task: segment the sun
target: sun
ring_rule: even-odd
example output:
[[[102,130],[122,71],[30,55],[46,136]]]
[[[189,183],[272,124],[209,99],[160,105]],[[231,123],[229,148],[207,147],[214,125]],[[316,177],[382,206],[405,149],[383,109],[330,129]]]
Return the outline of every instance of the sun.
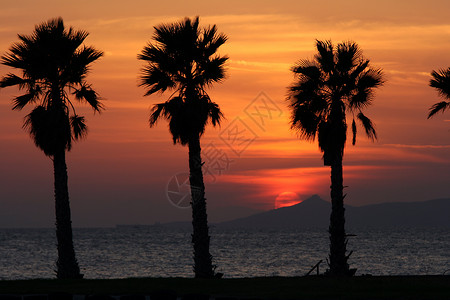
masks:
[[[275,200],[275,209],[279,209],[278,208],[291,206],[299,203],[302,202],[300,199],[298,194],[294,192],[286,191],[288,192],[283,192],[278,195]]]

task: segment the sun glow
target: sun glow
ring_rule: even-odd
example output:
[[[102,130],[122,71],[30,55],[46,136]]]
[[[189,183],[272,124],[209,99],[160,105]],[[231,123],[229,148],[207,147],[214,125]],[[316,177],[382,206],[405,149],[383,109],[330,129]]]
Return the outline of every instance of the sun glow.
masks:
[[[289,192],[283,192],[278,195],[275,200],[275,209],[277,209],[283,207],[293,206],[294,205],[303,202],[299,199],[299,195],[297,193],[287,191]]]

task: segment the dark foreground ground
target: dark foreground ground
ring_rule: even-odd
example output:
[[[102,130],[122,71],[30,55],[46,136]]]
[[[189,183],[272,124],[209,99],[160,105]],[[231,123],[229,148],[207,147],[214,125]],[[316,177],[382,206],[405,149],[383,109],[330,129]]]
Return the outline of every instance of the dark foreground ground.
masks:
[[[450,299],[450,276],[379,276],[344,278],[330,278],[310,276],[311,277],[286,277],[252,278],[202,280],[186,278],[141,278],[102,280],[36,280],[0,281],[0,300],[6,295],[18,295],[66,293],[77,295],[146,295],[146,298],[138,297],[133,299],[157,299],[202,299],[201,294],[217,300],[224,299],[333,299]],[[84,299],[84,296],[77,296],[77,299]],[[132,299],[124,297],[121,299]]]

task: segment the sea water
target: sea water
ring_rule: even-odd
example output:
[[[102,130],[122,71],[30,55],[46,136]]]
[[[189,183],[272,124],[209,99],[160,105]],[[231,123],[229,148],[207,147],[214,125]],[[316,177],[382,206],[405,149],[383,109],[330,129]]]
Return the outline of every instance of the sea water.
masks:
[[[171,277],[193,277],[192,260],[191,230],[186,228],[169,228],[162,226],[126,226],[114,228],[74,229],[74,243],[80,267],[86,278]],[[327,231],[323,228],[271,230],[223,229],[211,225],[211,253],[217,266],[216,272],[224,273],[224,277],[303,276],[319,261],[323,261],[319,266],[319,273],[326,271],[329,242]],[[349,260],[350,266],[357,269],[357,275],[367,274],[376,275],[434,275],[450,273],[450,228],[419,229],[415,228],[394,229],[362,229],[349,232],[356,235],[349,238],[348,250],[353,252]],[[55,278],[56,242],[54,229],[0,229],[0,279],[20,279]]]

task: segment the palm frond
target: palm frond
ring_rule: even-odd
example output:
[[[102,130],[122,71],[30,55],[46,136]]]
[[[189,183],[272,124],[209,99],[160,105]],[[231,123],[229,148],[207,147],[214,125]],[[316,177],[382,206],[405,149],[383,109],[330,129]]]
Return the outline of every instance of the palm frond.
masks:
[[[321,119],[318,115],[311,111],[307,105],[300,105],[294,109],[291,118],[291,128],[295,130],[299,133],[300,137],[306,140],[314,140],[316,136]]]
[[[379,69],[372,69],[370,68],[362,73],[356,80],[355,91],[351,96],[349,100],[349,108],[352,110],[360,110],[370,105],[371,105],[373,96],[374,88],[378,88],[384,84],[382,71]]]
[[[295,75],[299,76],[299,79],[303,81],[307,79],[316,81],[320,80],[320,79],[322,75],[320,68],[315,62],[308,60],[301,60],[295,65],[291,68],[291,70]]]
[[[335,63],[333,50],[333,46],[331,42],[332,41],[322,41],[316,40],[316,46],[318,53],[315,57],[316,60],[320,66],[322,70],[326,73],[332,72],[335,68]]]
[[[16,86],[17,85],[21,90],[26,84],[27,86],[28,81],[14,74],[10,73],[7,74],[7,75],[3,77],[0,81],[0,88],[3,88],[12,86]]]
[[[25,118],[23,127],[28,131],[37,147],[44,151],[47,156],[52,156],[57,151],[61,149],[71,149],[71,124],[64,111],[58,110],[51,110],[39,105],[30,112]]]
[[[199,122],[198,118],[192,113],[196,112],[192,110],[192,106],[187,105],[187,102],[181,97],[175,97],[167,101],[161,114],[165,119],[169,121],[169,130],[172,135],[173,144],[180,143],[185,146],[189,141],[190,137],[195,135],[199,136],[199,132],[194,130],[193,130],[195,122]]]
[[[153,35],[153,38],[157,44],[166,46],[166,47],[170,48],[173,42],[173,36],[177,34],[178,28],[180,25],[178,24],[174,25],[168,24],[160,24],[159,26],[155,26],[154,29],[155,31]]]
[[[359,48],[357,44],[353,42],[346,42],[338,44],[336,51],[336,70],[342,73],[350,73],[356,66],[360,57],[360,52]]]
[[[291,69],[294,73],[297,79],[296,83],[289,88],[290,99],[296,102],[310,101],[313,102],[310,98],[312,98],[321,93],[321,88],[324,83],[322,80],[322,74],[320,68],[313,62],[307,60],[303,60],[298,63]]]
[[[377,69],[369,68],[369,69],[362,73],[358,80],[357,84],[357,88],[364,89],[368,89],[377,88],[383,85],[384,84],[383,77],[383,73],[381,69]]]
[[[350,97],[348,104],[348,109],[351,111],[358,111],[372,104],[372,91],[369,89],[358,89],[355,94]]]
[[[218,33],[216,25],[212,25],[214,26],[209,26],[208,28],[204,29],[203,34],[199,37],[199,41],[198,41],[200,50],[201,49],[203,49],[203,54],[205,57],[209,57],[215,53],[221,45],[223,45],[227,40],[228,39],[226,35],[222,33]]]
[[[439,94],[444,97],[448,99],[450,99],[450,68],[449,68],[445,70],[444,69],[437,71],[433,70],[431,74],[432,78],[430,81],[429,85],[437,90],[438,90]]]
[[[155,104],[152,109],[150,113],[150,117],[149,121],[150,127],[154,126],[160,118],[165,118],[163,119],[169,120],[172,118],[176,118],[180,115],[183,110],[183,99],[180,97],[174,97],[163,103]]]
[[[82,44],[88,36],[90,34],[86,31],[82,30],[75,30],[73,27],[69,27],[66,31],[65,35],[67,36],[72,43],[74,49],[77,49],[78,47],[82,45]]]
[[[30,48],[33,48],[33,42],[32,38],[19,34],[18,36],[20,40],[20,42],[14,44],[9,48],[9,52],[5,54],[1,57],[1,63],[8,66],[19,69],[23,69],[27,66],[26,57],[29,52]]]
[[[142,71],[141,80],[139,86],[143,86],[148,88],[148,89],[145,95],[146,96],[153,94],[158,92],[163,93],[167,90],[173,89],[177,87],[177,84],[171,74],[161,69],[157,66],[153,64],[149,64],[149,65],[145,67]]]
[[[98,100],[100,100],[98,94],[92,89],[90,85],[84,84],[82,83],[81,87],[78,89],[74,89],[73,95],[74,95],[76,99],[80,101],[84,100],[91,106],[94,111],[95,112],[99,112],[99,114],[103,108],[104,110],[104,108],[103,104]]]
[[[432,117],[437,113],[441,111],[444,112],[445,110],[450,108],[450,102],[442,101],[443,102],[439,102],[430,107],[428,117],[428,119]]]
[[[300,85],[303,89],[291,93],[289,98],[290,102],[290,106],[292,109],[291,122],[291,128],[297,131],[301,138],[308,140],[314,140],[319,128],[319,124],[323,121],[326,116],[328,108],[328,104],[323,96],[307,84]]]
[[[356,140],[357,130],[355,119],[353,119],[352,122],[352,145],[355,145],[356,144]]]
[[[291,122],[291,128],[297,131],[301,138],[308,140],[314,140],[318,132],[318,128],[327,109],[328,104],[323,94],[321,89],[324,83],[322,79],[322,72],[321,67],[317,62],[306,60],[301,60],[291,69],[296,76],[296,83],[289,88],[289,94],[288,98],[292,109]]]
[[[145,46],[140,54],[138,54],[138,59],[150,62],[150,63],[161,64],[166,65],[165,61],[168,60],[172,59],[172,58],[168,56],[164,49],[165,45],[157,45],[149,43],[147,46]]]
[[[358,64],[351,72],[350,77],[351,79],[356,81],[359,76],[365,71],[368,66],[370,62],[369,60],[365,59],[361,59],[361,60]]]
[[[74,140],[79,140],[86,137],[88,131],[87,127],[85,123],[85,118],[82,116],[76,115],[74,115],[70,117],[70,122],[72,130]]]
[[[195,79],[194,79],[199,86],[210,86],[216,82],[221,82],[225,77],[225,70],[224,66],[229,57],[225,56],[220,57],[218,56],[208,60],[207,60],[198,65],[195,73]]]
[[[63,69],[61,76],[63,79],[69,83],[77,83],[84,80],[85,76],[89,72],[91,64],[103,56],[103,52],[91,47],[84,46],[84,47],[74,52],[71,57],[67,64],[67,67]]]
[[[208,119],[214,127],[216,126],[220,126],[221,121],[223,120],[224,116],[218,104],[211,101],[208,96],[207,107],[207,111]]]
[[[156,125],[158,120],[165,115],[165,109],[167,105],[167,103],[158,103],[160,104],[155,104],[151,110],[149,121],[150,127],[152,127]]]
[[[436,89],[439,93],[439,95],[447,99],[450,99],[450,68],[446,69],[442,69],[438,71],[433,70],[431,74],[432,78],[430,81],[430,86]],[[430,118],[440,111],[444,112],[444,111],[450,107],[450,102],[442,101],[437,103],[430,107],[429,111],[428,118]]]
[[[13,100],[13,105],[12,109],[15,110],[19,110],[23,109],[26,105],[32,103],[36,101],[36,94],[32,92],[19,96],[15,97]]]
[[[91,46],[84,46],[83,48],[78,51],[77,52],[74,56],[74,60],[79,64],[82,65],[86,65],[86,66],[92,63],[100,58],[104,55],[104,52],[98,50]]]
[[[370,139],[375,140],[377,139],[377,135],[375,130],[373,122],[361,112],[357,115],[358,118],[361,122],[366,134]]]

